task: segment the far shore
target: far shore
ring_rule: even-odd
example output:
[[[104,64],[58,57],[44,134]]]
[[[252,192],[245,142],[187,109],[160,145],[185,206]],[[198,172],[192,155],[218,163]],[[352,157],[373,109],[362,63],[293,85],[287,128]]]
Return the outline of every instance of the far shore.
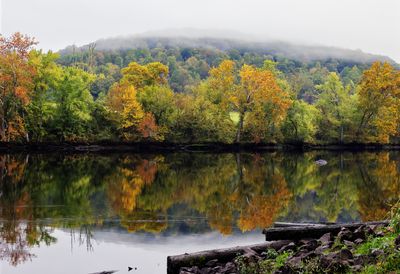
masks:
[[[200,143],[181,143],[159,142],[123,142],[102,141],[98,142],[42,142],[20,143],[14,143],[0,142],[0,152],[6,153],[23,152],[78,152],[202,152],[219,153],[242,152],[292,151],[297,152],[317,150],[336,151],[365,151],[400,150],[400,144],[359,143],[351,143],[339,144],[335,143],[325,144],[293,143],[282,143],[278,144],[272,143],[220,143],[216,142]]]

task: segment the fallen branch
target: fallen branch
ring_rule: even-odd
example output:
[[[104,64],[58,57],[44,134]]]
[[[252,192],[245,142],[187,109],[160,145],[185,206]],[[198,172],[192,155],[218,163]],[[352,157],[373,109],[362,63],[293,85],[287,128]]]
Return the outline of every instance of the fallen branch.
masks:
[[[167,273],[170,274],[179,273],[179,268],[184,267],[198,266],[200,267],[205,265],[209,261],[217,258],[219,262],[228,262],[232,260],[239,255],[242,255],[250,251],[254,251],[260,253],[270,248],[277,250],[286,245],[290,243],[290,241],[276,241],[274,242],[266,242],[261,244],[246,246],[239,246],[231,248],[223,249],[218,249],[198,252],[190,254],[186,253],[182,255],[172,256],[167,256]]]
[[[265,233],[266,241],[287,240],[298,240],[310,238],[318,238],[327,233],[331,233],[336,234],[344,227],[349,229],[354,230],[363,225],[388,225],[389,221],[380,221],[376,222],[356,223],[345,224],[323,225],[316,225],[314,224],[310,225],[298,226],[276,227],[262,230],[264,235]]]
[[[273,225],[273,227],[302,227],[317,226],[321,226],[337,224],[335,223],[301,223],[283,222],[275,222]]]

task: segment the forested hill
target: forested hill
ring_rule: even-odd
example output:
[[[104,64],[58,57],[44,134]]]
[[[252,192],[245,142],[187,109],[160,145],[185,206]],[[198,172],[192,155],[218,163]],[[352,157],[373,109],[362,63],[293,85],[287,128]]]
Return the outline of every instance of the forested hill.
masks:
[[[174,36],[168,37],[158,36],[133,36],[129,37],[118,37],[99,40],[95,42],[97,50],[106,51],[115,51],[135,49],[145,49],[163,48],[167,49],[178,48],[201,49],[206,49],[214,51],[221,51],[231,55],[233,52],[241,54],[250,53],[271,56],[277,58],[285,58],[301,62],[320,61],[325,61],[330,59],[358,63],[371,63],[375,61],[384,61],[394,63],[392,59],[386,56],[365,53],[360,50],[353,50],[341,48],[322,46],[303,45],[280,41],[273,41],[265,42],[235,39],[231,38],[195,37],[184,37]],[[70,46],[60,52],[64,54],[72,53],[74,46]],[[87,50],[89,46],[87,45],[80,48],[82,50]]]
[[[133,61],[143,64],[154,62],[160,62],[169,66],[169,76],[168,80],[171,87],[175,92],[185,92],[207,77],[210,68],[218,66],[221,61],[227,59],[235,61],[238,66],[246,64],[262,67],[265,60],[269,59],[278,62],[277,68],[290,78],[297,79],[303,83],[299,91],[299,96],[310,101],[309,94],[316,84],[321,84],[323,76],[330,72],[337,72],[346,80],[357,80],[363,70],[367,68],[373,61],[385,61],[396,65],[394,61],[388,57],[384,56],[368,54],[361,51],[319,46],[305,46],[292,44],[285,42],[251,42],[247,40],[220,38],[145,36],[131,36],[98,40],[94,43],[82,47],[70,46],[60,51],[61,57],[58,63],[68,66],[75,64],[86,70],[91,66],[91,71],[104,74],[109,79],[104,81],[105,86],[94,88],[93,94],[109,89],[109,84],[118,80],[117,68],[123,68]],[[110,64],[116,65],[115,69]]]

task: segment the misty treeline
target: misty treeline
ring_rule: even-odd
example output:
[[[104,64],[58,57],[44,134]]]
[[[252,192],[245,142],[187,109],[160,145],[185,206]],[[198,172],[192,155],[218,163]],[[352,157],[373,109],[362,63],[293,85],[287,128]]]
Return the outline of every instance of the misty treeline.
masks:
[[[238,49],[222,50],[199,48],[162,47],[159,43],[153,47],[128,50],[98,51],[94,43],[83,49],[61,55],[35,49],[36,41],[27,36],[17,33],[9,37],[0,36],[0,139],[4,142],[35,142],[54,141],[58,142],[129,141],[203,142],[235,142],[338,143],[361,142],[397,143],[400,130],[400,72],[390,64],[377,62],[372,64],[354,63],[332,59],[319,62],[314,61],[304,62]]]

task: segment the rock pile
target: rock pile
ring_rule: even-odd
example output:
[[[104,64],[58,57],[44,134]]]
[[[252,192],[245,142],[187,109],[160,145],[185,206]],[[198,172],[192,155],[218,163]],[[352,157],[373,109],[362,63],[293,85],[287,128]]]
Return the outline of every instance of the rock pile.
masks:
[[[288,256],[286,260],[274,273],[298,273],[304,269],[304,265],[311,265],[313,272],[334,273],[350,271],[356,272],[362,269],[365,265],[376,262],[378,258],[385,255],[383,250],[373,250],[369,255],[356,255],[356,247],[365,242],[369,236],[378,237],[384,236],[379,226],[362,225],[353,231],[343,227],[337,234],[327,233],[318,239],[305,239],[291,242],[285,245],[278,250],[274,251],[278,256],[286,252]],[[267,260],[272,259],[268,251],[258,253],[253,250],[249,250],[231,262],[221,262],[216,259],[210,260],[200,267],[199,266],[185,267],[180,268],[180,274],[228,274],[239,273],[239,258],[241,263],[254,266]],[[400,249],[400,236],[395,240],[395,245]]]

